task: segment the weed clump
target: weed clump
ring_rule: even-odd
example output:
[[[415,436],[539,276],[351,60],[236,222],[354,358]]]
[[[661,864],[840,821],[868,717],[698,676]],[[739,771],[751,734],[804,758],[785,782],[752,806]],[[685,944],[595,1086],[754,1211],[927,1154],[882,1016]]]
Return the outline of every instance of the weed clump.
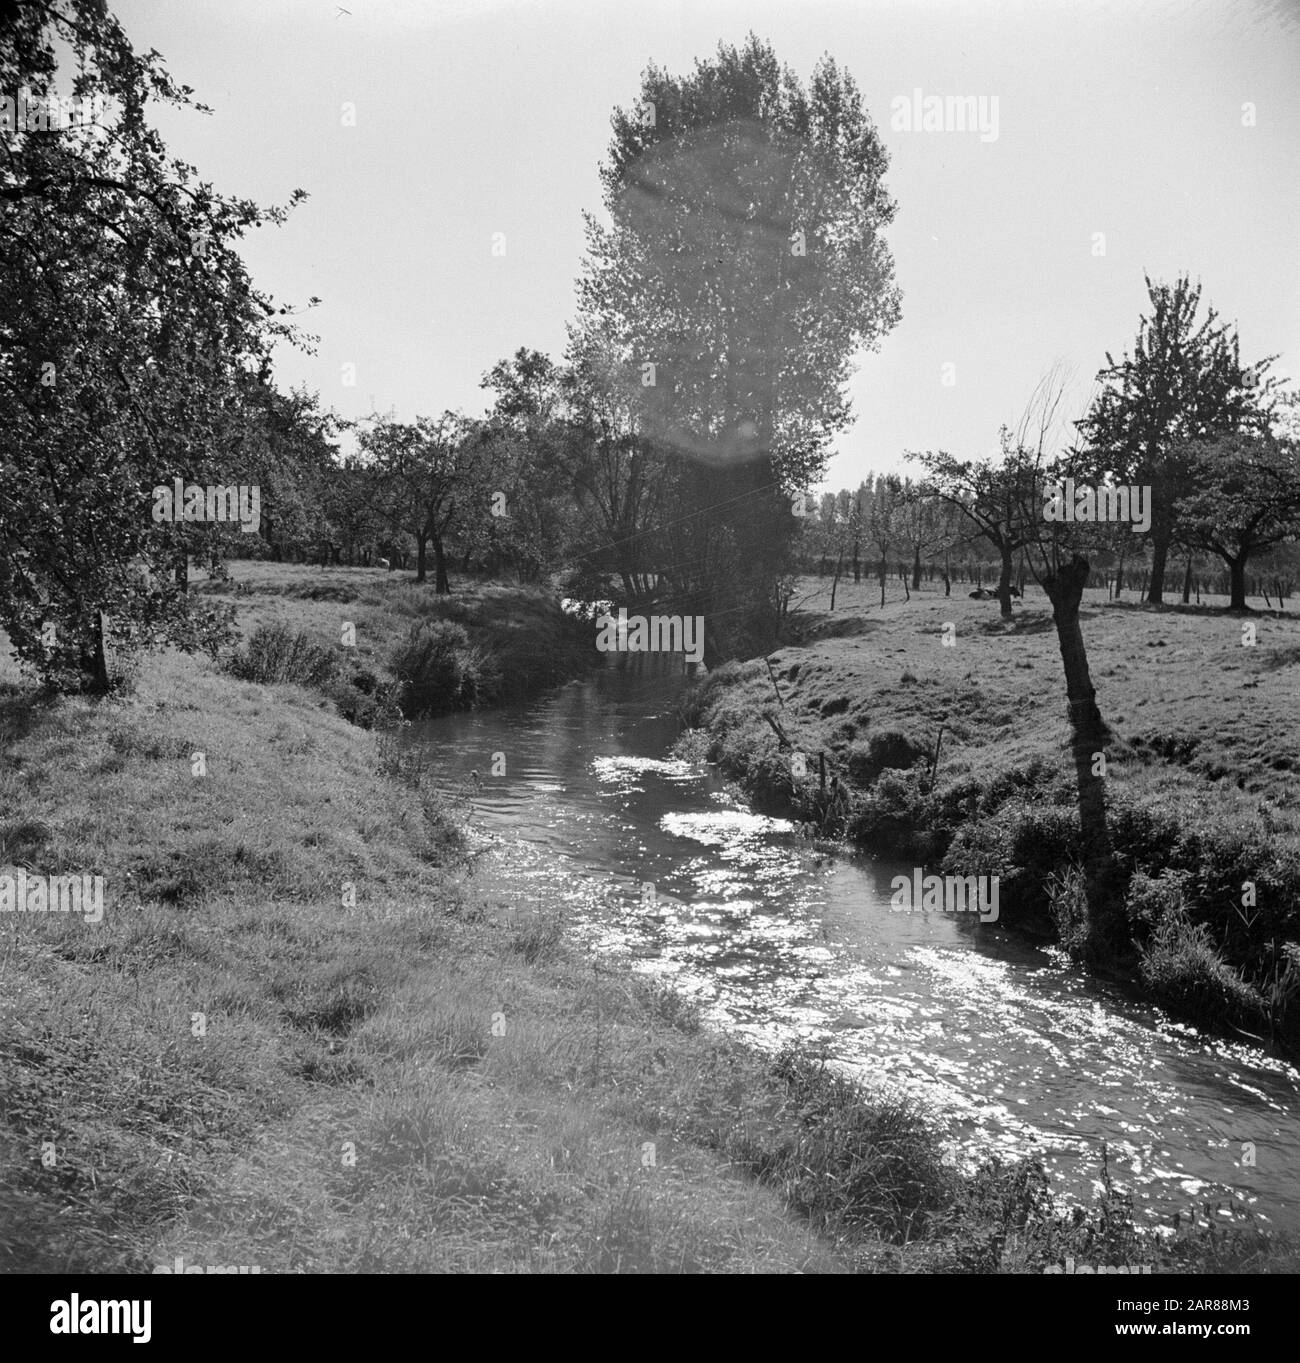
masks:
[[[494,671],[487,651],[472,642],[463,625],[449,620],[427,620],[414,626],[406,638],[393,649],[389,662],[400,688],[399,694],[402,710],[409,717],[416,718],[468,707],[490,698],[496,692]]]
[[[318,644],[305,632],[277,623],[258,626],[244,649],[236,652],[227,662],[227,670],[238,679],[265,684],[295,683],[321,690],[336,677],[339,659],[333,651]]]

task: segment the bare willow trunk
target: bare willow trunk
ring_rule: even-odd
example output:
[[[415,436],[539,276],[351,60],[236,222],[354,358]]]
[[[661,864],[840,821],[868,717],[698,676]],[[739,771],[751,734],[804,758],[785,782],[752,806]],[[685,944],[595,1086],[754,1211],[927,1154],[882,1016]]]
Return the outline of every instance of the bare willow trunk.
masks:
[[[997,597],[999,601],[1001,618],[1006,619],[1012,618],[1012,610],[1010,589],[1014,568],[1011,549],[1002,549],[1001,554],[1001,565]]]
[[[1053,617],[1065,674],[1083,853],[1088,914],[1088,955],[1095,960],[1103,958],[1109,945],[1113,945],[1119,918],[1117,898],[1119,876],[1108,828],[1104,776],[1100,774],[1108,733],[1097,704],[1078,614],[1090,569],[1088,561],[1076,554],[1068,563],[1045,576],[1043,584],[1053,608]]]

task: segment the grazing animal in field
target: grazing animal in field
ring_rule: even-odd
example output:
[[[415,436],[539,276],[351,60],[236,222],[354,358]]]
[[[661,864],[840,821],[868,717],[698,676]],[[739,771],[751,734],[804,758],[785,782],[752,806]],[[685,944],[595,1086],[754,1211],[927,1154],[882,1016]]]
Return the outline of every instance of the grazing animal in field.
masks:
[[[377,561],[377,565],[381,568],[388,570],[391,570],[390,561],[386,558],[380,557]]]
[[[997,600],[997,592],[994,590],[979,588],[969,593],[970,599],[983,600]],[[1021,593],[1018,587],[1013,584],[1009,586],[1009,596],[1019,598]]]

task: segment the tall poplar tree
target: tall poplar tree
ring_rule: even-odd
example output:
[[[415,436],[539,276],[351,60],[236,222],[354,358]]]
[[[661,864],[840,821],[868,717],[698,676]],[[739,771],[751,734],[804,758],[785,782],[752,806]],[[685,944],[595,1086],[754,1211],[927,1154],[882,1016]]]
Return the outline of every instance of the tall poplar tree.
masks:
[[[635,108],[614,112],[612,145],[600,172],[608,225],[587,216],[588,247],[573,335],[575,348],[598,336],[622,353],[643,418],[641,430],[674,460],[680,511],[673,536],[686,557],[665,566],[676,600],[716,618],[705,639],[727,636],[730,652],[754,644],[779,618],[775,587],[795,532],[789,494],[819,480],[832,435],[851,420],[844,387],[857,351],[875,348],[901,315],[891,256],[882,234],[896,210],[882,183],[888,159],[852,78],[825,56],[805,88],[752,33],[742,48],[720,45],[716,57],[679,78],[653,66],[645,72]]]

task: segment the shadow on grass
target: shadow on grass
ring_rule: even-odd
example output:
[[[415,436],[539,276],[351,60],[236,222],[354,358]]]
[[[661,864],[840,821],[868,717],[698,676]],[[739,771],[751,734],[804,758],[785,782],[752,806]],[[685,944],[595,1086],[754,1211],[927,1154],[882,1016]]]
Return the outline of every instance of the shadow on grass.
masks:
[[[1044,615],[1014,615],[1011,620],[1005,620],[1000,617],[977,626],[976,632],[985,635],[993,635],[1004,634],[1010,636],[1037,635],[1051,632],[1055,626],[1050,614]]]
[[[1185,615],[1204,618],[1238,617],[1243,615],[1286,620],[1296,619],[1295,614],[1283,610],[1246,606],[1243,610],[1217,604],[1199,604],[1175,602],[1152,604],[1144,601],[1126,600],[1114,600],[1100,603],[1098,609],[1115,610],[1154,614]]]
[[[861,616],[844,616],[819,614],[791,616],[785,632],[785,637],[779,642],[778,647],[798,646],[826,640],[867,635],[884,627],[883,622],[871,620]]]
[[[20,740],[28,736],[40,722],[42,717],[50,708],[54,698],[41,691],[10,683],[0,684],[0,739],[8,743]]]

